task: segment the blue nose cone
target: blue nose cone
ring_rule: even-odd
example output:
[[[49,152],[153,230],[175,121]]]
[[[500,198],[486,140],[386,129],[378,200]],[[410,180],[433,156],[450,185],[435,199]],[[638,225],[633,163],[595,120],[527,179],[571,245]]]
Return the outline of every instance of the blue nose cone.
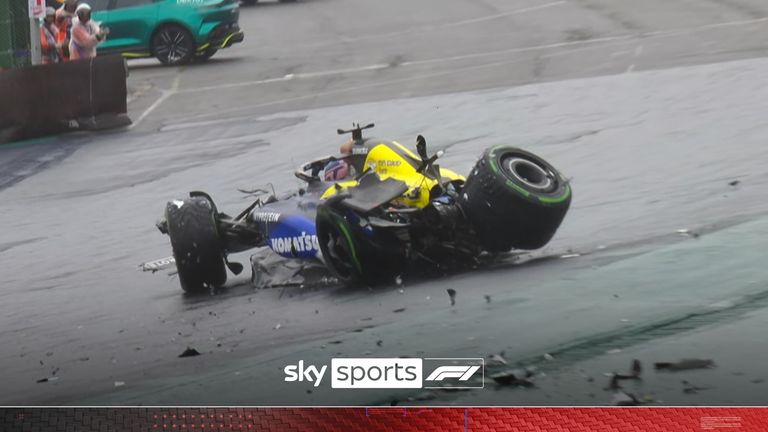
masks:
[[[280,255],[289,258],[312,258],[316,257],[320,250],[314,221],[304,216],[298,215],[281,217],[278,225],[271,230],[269,240],[269,245],[271,249]]]

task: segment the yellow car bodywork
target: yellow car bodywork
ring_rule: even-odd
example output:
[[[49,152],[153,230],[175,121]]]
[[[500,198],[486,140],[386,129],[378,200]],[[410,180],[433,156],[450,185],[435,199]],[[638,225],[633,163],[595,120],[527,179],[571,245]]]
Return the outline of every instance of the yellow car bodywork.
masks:
[[[424,208],[430,203],[430,190],[439,183],[436,179],[432,179],[417,171],[417,164],[421,159],[405,146],[393,141],[389,143],[380,143],[370,148],[365,159],[364,172],[374,170],[382,180],[389,178],[401,181],[407,185],[408,189],[402,196],[394,200],[394,204],[415,208]],[[358,186],[358,180],[340,181],[326,190],[321,199],[326,199],[339,193]],[[454,180],[465,180],[465,177],[447,169],[440,168],[440,174],[443,179]],[[410,161],[404,154],[412,159]]]

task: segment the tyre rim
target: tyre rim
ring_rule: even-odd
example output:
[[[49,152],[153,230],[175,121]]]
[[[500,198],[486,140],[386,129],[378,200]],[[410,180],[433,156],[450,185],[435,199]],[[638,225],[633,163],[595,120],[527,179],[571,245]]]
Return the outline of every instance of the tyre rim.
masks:
[[[179,62],[189,54],[190,50],[187,44],[187,37],[182,31],[169,29],[162,31],[159,35],[159,42],[156,46],[156,52],[167,60],[171,64]]]
[[[506,173],[511,176],[516,180],[531,189],[538,191],[545,192],[554,189],[555,184],[552,173],[547,170],[543,167],[529,160],[516,157],[509,157],[502,162],[502,166]]]

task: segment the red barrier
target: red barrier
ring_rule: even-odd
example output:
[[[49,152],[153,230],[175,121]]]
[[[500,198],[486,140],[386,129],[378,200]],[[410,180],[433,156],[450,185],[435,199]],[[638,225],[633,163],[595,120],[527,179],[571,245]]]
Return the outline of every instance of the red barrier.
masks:
[[[398,407],[392,408],[117,408],[33,408],[0,410],[0,430],[7,431],[133,431],[140,432],[176,431],[191,432],[243,431],[264,432],[323,431],[363,432],[487,432],[498,431],[521,432],[663,432],[734,431],[753,432],[764,431],[768,422],[768,409],[727,407],[711,408],[651,407],[555,408],[455,408]]]

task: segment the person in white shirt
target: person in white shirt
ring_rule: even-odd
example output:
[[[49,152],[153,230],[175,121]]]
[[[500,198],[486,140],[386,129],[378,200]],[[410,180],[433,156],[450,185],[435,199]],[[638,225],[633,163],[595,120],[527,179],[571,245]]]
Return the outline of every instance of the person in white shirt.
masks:
[[[101,29],[98,24],[91,20],[91,8],[86,2],[78,5],[75,13],[76,17],[73,19],[70,38],[70,59],[73,60],[87,58],[92,58],[96,56],[96,46],[106,38],[108,31]]]

